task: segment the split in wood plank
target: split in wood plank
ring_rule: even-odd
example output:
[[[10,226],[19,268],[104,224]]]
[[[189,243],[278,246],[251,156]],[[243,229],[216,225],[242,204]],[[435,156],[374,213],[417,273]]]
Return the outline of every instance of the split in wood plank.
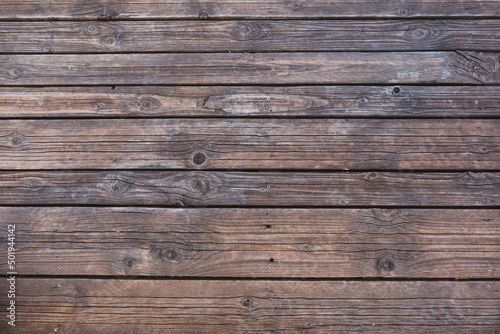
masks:
[[[500,206],[500,173],[401,173],[389,172],[347,173],[243,172],[148,172],[144,171],[60,172],[40,172],[0,172],[0,179],[0,200],[1,205],[129,205],[206,206],[264,206],[268,207],[279,206],[287,207],[300,206],[348,206],[352,207],[361,206],[460,206],[483,207]]]
[[[166,280],[132,280],[66,279],[62,278],[40,279],[17,278],[16,300],[19,304],[19,316],[15,326],[10,329],[5,320],[0,325],[5,334],[23,332],[29,333],[38,332],[47,333],[57,331],[63,333],[122,333],[126,332],[143,333],[230,333],[251,331],[256,332],[298,333],[311,332],[317,333],[348,332],[388,333],[397,334],[403,330],[413,333],[428,333],[435,330],[440,333],[465,332],[495,332],[498,328],[500,283],[496,281],[478,282],[436,281],[302,281]],[[1,291],[6,291],[8,282],[4,279],[0,281]],[[5,315],[6,298],[2,296],[2,310],[0,315]]]
[[[310,51],[443,51],[466,50],[499,51],[498,39],[500,39],[500,20],[421,20],[413,21],[403,20],[373,21],[361,20],[338,21],[326,20],[302,20],[292,21],[255,20],[249,21],[72,21],[12,22],[0,22],[0,53],[82,53],[101,52],[114,53],[121,52],[209,52]]]
[[[0,207],[0,221],[5,236],[9,224],[16,225],[17,272],[24,275],[96,275],[224,277],[335,277],[500,278],[500,210],[392,209],[194,209],[62,207],[40,208]],[[1,262],[0,271],[8,272],[7,263]],[[7,257],[7,243],[0,249]]]
[[[500,117],[500,96],[498,87],[458,86],[306,86],[292,87],[226,86],[167,87],[162,86],[115,86],[107,87],[0,87],[0,118],[51,118],[90,117],[94,118],[111,117],[269,117],[277,116],[336,117],[408,117],[414,118],[425,117]]]
[[[500,53],[463,51],[455,52],[353,52],[259,53],[185,53],[163,54],[136,54],[34,55],[0,55],[0,85],[117,85],[121,84],[138,85],[168,84],[172,85],[263,84],[277,85],[286,84],[482,84],[500,84]]]

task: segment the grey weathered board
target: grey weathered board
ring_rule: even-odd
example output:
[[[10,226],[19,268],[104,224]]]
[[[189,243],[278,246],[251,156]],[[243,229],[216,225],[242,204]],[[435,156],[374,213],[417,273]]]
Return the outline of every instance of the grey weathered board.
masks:
[[[111,208],[63,207],[40,208],[0,207],[0,224],[16,224],[19,236],[18,272],[35,275],[173,276],[208,277],[383,277],[446,278],[451,277],[500,278],[500,218],[496,210],[429,209],[218,209]],[[0,263],[0,271],[7,271],[7,263]]]
[[[158,171],[154,172],[142,171],[83,171],[79,172],[32,171],[28,172],[1,172],[0,187],[7,190],[0,194],[0,205],[130,205],[205,206],[263,206],[267,207],[370,206],[409,207],[407,206],[500,207],[500,173],[480,172],[447,173],[367,172],[363,173],[291,172],[250,172]]]
[[[184,117],[312,117],[428,118],[459,117],[465,122],[470,118],[498,117],[500,113],[500,96],[498,87],[484,86],[296,86],[272,87],[246,86],[189,86],[185,87],[169,86],[109,86],[105,87],[0,87],[0,118],[70,118],[74,117],[99,118],[114,118],[137,117],[145,118]]]
[[[500,326],[500,2],[491,0],[325,1],[280,0],[162,1],[3,0],[0,6],[0,275],[7,273],[8,225],[16,225],[16,328],[6,325],[7,279],[0,282],[0,333],[317,333],[497,333]]]
[[[61,277],[48,279],[42,278],[37,279],[27,278],[18,280],[20,312],[23,316],[14,329],[24,333],[175,333],[234,333],[239,332],[264,333],[268,332],[281,333],[389,333],[396,334],[406,331],[413,333],[477,333],[494,333],[498,330],[500,285],[498,281],[469,282],[429,281],[301,281],[281,280],[277,281],[219,280],[168,280],[78,279]],[[8,288],[6,280],[0,280],[0,289]],[[3,321],[0,326],[6,327]]]
[[[265,84],[269,85],[310,84],[500,84],[500,52],[452,51],[427,52],[310,52],[266,53],[153,53],[62,55],[0,55],[0,85],[74,85],[163,84],[167,85]]]
[[[146,1],[128,0],[108,0],[94,1],[64,0],[42,2],[35,0],[4,0],[0,9],[0,19],[152,19],[177,19],[181,18],[196,19],[258,18],[341,18],[345,17],[364,18],[375,17],[379,18],[458,17],[476,18],[487,17],[500,17],[500,6],[496,0],[449,0],[445,1],[433,0],[411,0],[403,2],[399,0],[369,1],[347,0],[330,1],[308,0],[255,0],[249,1],[235,0],[213,1],[208,2],[187,0],[150,0]]]
[[[103,52],[109,53],[138,52],[209,52],[304,51],[364,51],[479,50],[499,51],[500,25],[499,20],[420,20],[416,21],[396,20],[381,21],[377,20],[341,20],[295,20],[289,21],[269,20],[236,21],[71,21],[15,22],[0,22],[0,41],[3,45],[0,53],[80,53]]]
[[[342,170],[370,169],[441,170],[500,170],[500,120],[468,120],[458,119],[438,120],[377,120],[355,119],[330,120],[326,119],[257,119],[250,119],[120,120],[102,120],[3,120],[0,134],[4,147],[0,154],[0,169],[115,169],[119,168],[176,169],[192,168],[213,169],[330,169]]]

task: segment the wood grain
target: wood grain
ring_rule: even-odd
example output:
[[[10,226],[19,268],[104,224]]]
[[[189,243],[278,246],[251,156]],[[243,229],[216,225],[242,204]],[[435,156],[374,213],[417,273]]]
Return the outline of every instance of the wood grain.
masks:
[[[226,18],[309,18],[378,17],[404,18],[419,17],[500,17],[500,7],[497,1],[491,0],[449,0],[445,2],[433,0],[413,0],[402,2],[397,0],[362,2],[353,0],[327,1],[254,0],[252,1],[228,0],[213,2],[205,2],[185,0],[150,0],[146,2],[131,0],[107,0],[82,2],[77,0],[60,0],[48,2],[42,2],[34,0],[5,0],[0,11],[0,19],[50,19],[54,18],[69,19],[77,18],[86,19],[159,18],[221,19]]]
[[[288,333],[324,333],[341,332],[398,333],[408,330],[413,333],[494,332],[498,329],[500,282],[408,281],[385,281],[380,282],[364,281],[257,281],[207,280],[201,281],[177,280],[101,280],[52,278],[48,279],[23,279],[17,279],[19,319],[13,329],[7,329],[6,320],[0,324],[9,333],[54,332],[55,327],[59,333],[206,333],[265,332]],[[1,295],[2,315],[5,315],[5,297]],[[7,282],[4,278],[0,283],[2,290],[7,289]]]
[[[0,134],[3,144],[0,150],[0,169],[115,169],[119,168],[176,169],[342,169],[357,170],[361,169],[452,170],[500,170],[500,119],[489,120],[435,119],[431,120],[301,119],[187,119],[168,120],[150,119],[116,120],[3,120]]]
[[[0,118],[53,118],[90,117],[94,118],[125,117],[153,118],[158,117],[268,117],[272,116],[341,117],[408,117],[412,118],[435,117],[500,117],[500,97],[497,87],[457,86],[309,86],[289,87],[227,86],[166,87],[149,86],[117,86],[113,87],[0,87]]]
[[[71,85],[166,84],[171,85],[192,84],[214,85],[221,84],[237,85],[242,84],[269,84],[273,85],[290,84],[484,84],[500,84],[499,53],[494,53],[465,51],[451,52],[342,52],[326,53],[322,52],[270,53],[222,53],[127,54],[49,55],[0,55],[0,85]]]
[[[345,21],[319,20],[297,20],[287,21],[265,20],[237,21],[71,21],[13,22],[0,22],[0,53],[37,53],[146,52],[209,52],[306,51],[396,51],[447,50],[496,51],[500,50],[498,43],[500,36],[500,20],[419,20],[415,21],[401,20],[349,20]]]
[[[500,205],[500,173],[387,173],[372,172],[362,173],[333,173],[251,172],[147,172],[113,171],[91,172],[4,172],[0,173],[0,205],[33,205],[58,204],[73,205],[77,204],[96,205],[157,205],[180,206],[284,206],[288,207],[299,206],[448,206],[464,206],[479,207]]]
[[[333,277],[500,278],[500,215],[498,210],[392,209],[196,209],[55,207],[47,208],[0,207],[1,234],[7,235],[7,225],[16,225],[17,273],[25,275],[96,275],[223,277]],[[7,242],[0,246],[0,254],[7,256]],[[1,262],[0,267],[1,272],[8,272],[7,263]]]

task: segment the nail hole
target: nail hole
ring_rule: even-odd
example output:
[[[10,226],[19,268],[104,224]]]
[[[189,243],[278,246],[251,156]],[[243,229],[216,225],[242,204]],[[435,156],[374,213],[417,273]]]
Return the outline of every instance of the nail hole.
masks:
[[[268,224],[267,226],[266,224],[266,228],[269,229],[272,227],[272,226]]]
[[[114,90],[116,89],[116,86],[111,86],[111,89]]]
[[[274,260],[275,259],[271,258],[270,257],[269,262],[274,262]]]
[[[59,264],[58,269],[61,270],[62,268],[61,264],[60,266]]]
[[[394,87],[392,91],[392,94],[395,95],[399,94],[400,92],[400,88],[398,87]]]
[[[60,283],[57,284],[58,287],[62,287],[62,284]]]
[[[487,271],[489,275],[490,274],[493,272],[490,270]]]
[[[269,270],[269,266],[266,266],[266,270]]]

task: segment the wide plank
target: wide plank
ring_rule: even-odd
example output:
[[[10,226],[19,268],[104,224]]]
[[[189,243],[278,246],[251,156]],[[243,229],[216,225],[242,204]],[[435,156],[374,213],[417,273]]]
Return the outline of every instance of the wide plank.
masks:
[[[4,333],[97,333],[266,333],[328,333],[337,332],[390,333],[397,334],[407,330],[413,333],[455,333],[471,332],[494,333],[498,328],[500,293],[500,283],[496,281],[463,282],[455,281],[295,281],[291,280],[269,281],[223,280],[114,280],[53,278],[47,279],[16,278],[16,327],[8,326],[6,318],[0,325]],[[7,299],[4,293],[1,298],[1,315],[5,319]],[[8,290],[8,281],[2,278],[0,286],[3,292]]]
[[[497,87],[483,86],[300,86],[267,87],[252,86],[112,86],[104,87],[0,87],[0,118],[62,118],[83,117],[87,118],[166,117],[272,117],[277,116],[296,117],[398,117],[417,118],[440,117],[500,117],[500,95]]]
[[[202,53],[134,54],[36,55],[0,55],[0,85],[75,85],[162,84],[166,85],[199,84],[208,85],[269,84],[273,85],[288,84],[483,84],[500,84],[499,53],[466,51],[452,52],[315,52],[277,53]]]
[[[125,52],[203,52],[310,51],[372,51],[471,50],[496,51],[500,50],[498,43],[500,36],[500,20],[461,20],[419,20],[415,21],[401,20],[349,20],[345,21],[329,20],[302,20],[280,21],[273,20],[229,21],[68,21],[14,22],[0,22],[0,53],[81,53],[104,52],[108,53]]]
[[[210,119],[58,120],[3,120],[0,134],[3,144],[0,148],[0,169],[115,169],[119,168],[176,169],[304,169],[355,170],[363,169],[448,170],[500,170],[500,120],[440,119],[422,120],[336,119],[231,119]]]
[[[428,278],[500,278],[500,212],[496,210],[396,209],[193,209],[60,207],[40,208],[0,207],[1,235],[7,235],[7,226],[15,224],[17,273],[24,275],[184,276],[201,277],[383,277]],[[0,246],[0,254],[7,256],[7,242]],[[6,261],[0,263],[0,271],[9,271]]]
[[[417,173],[375,172],[355,173],[239,172],[204,172],[200,171],[184,172],[180,171],[156,172],[149,171],[51,172],[0,172],[0,205],[64,205],[154,205],[177,206],[264,206],[268,207],[279,206],[351,206],[409,206],[413,207],[426,206],[447,206],[494,207],[500,206],[500,173]]]
[[[372,1],[340,0],[336,1],[302,0],[293,1],[289,0],[253,0],[249,1],[231,0],[212,2],[184,0],[151,0],[147,1],[127,0],[106,0],[94,1],[62,0],[41,2],[37,0],[4,0],[0,9],[0,19],[106,19],[143,18],[149,19],[180,18],[198,19],[253,18],[323,18],[366,17],[389,18],[434,17],[500,17],[500,6],[496,0],[449,0],[445,2],[434,0],[411,0],[402,2],[398,0]]]

